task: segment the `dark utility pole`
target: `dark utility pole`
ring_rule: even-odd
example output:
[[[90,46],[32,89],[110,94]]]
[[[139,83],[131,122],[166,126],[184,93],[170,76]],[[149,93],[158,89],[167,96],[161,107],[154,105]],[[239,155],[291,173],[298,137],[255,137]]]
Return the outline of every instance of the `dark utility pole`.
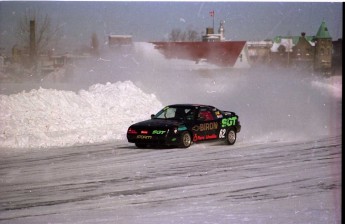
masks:
[[[32,63],[33,64],[36,58],[36,46],[35,29],[35,20],[30,20],[30,42],[29,51],[30,59]]]

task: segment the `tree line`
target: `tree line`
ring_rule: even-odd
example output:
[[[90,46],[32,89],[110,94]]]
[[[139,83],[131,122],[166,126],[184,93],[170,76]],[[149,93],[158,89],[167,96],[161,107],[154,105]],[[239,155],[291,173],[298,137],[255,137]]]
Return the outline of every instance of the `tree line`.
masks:
[[[35,21],[35,55],[43,54],[56,47],[60,42],[63,35],[63,26],[58,24],[54,24],[48,14],[43,15],[40,11],[34,10],[27,10],[24,16],[19,19],[17,27],[17,33],[18,45],[28,49],[30,45],[30,21]],[[186,41],[190,42],[195,41],[201,41],[201,35],[196,31],[190,28],[186,30],[182,30],[178,28],[173,28],[169,34],[168,41],[177,42],[181,42]],[[99,47],[100,49],[99,38],[95,32],[91,34],[89,44],[82,46],[84,52],[87,51],[91,54],[97,56],[99,55]]]
[[[179,41],[183,42],[186,41],[188,42],[199,41],[201,40],[200,36],[198,32],[192,29],[190,29],[183,31],[182,30],[178,28],[175,28],[170,32],[169,37],[169,41],[175,42]]]

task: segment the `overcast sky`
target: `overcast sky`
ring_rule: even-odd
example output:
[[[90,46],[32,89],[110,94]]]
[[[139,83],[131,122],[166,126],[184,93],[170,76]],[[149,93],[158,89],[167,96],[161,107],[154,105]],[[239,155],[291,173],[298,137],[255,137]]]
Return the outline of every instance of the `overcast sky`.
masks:
[[[61,25],[63,34],[61,41],[71,46],[86,45],[90,44],[92,32],[96,32],[101,43],[105,42],[109,34],[121,34],[132,35],[135,41],[166,41],[172,29],[178,28],[182,30],[192,29],[201,34],[205,33],[206,27],[213,27],[213,17],[208,13],[214,9],[215,28],[218,29],[220,20],[225,20],[225,39],[230,40],[258,40],[271,39],[279,35],[299,35],[302,31],[309,35],[315,35],[322,21],[325,20],[330,33],[334,40],[342,37],[342,17],[343,13],[342,2],[331,3],[323,2],[302,2],[298,3],[282,2],[176,2],[145,2],[117,1],[95,2],[46,1],[42,2],[32,1],[28,2],[6,1],[0,1],[0,48],[10,48],[16,43],[15,30],[19,19],[25,14],[25,10],[37,10],[43,15],[47,14],[51,17],[53,24]]]

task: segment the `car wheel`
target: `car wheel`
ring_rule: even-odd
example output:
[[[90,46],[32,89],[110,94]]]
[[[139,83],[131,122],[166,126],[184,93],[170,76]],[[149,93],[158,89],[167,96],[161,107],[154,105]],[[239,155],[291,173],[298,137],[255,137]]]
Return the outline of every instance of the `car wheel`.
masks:
[[[182,148],[186,148],[190,147],[191,143],[192,145],[192,140],[191,136],[189,132],[183,132],[181,135],[180,147]]]
[[[227,144],[231,145],[235,144],[237,136],[236,133],[237,132],[233,129],[229,129],[226,135],[226,140]]]

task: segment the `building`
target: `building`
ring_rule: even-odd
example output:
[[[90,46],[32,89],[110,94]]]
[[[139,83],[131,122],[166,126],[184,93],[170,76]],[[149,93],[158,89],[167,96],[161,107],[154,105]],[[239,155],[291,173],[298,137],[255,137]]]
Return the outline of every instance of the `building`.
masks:
[[[271,59],[270,54],[271,56],[271,50],[270,50],[273,45],[273,41],[269,40],[266,40],[262,41],[247,41],[248,53],[248,57],[251,65],[261,64],[265,64],[269,62]]]
[[[301,36],[278,36],[274,38],[273,43],[273,44],[270,50],[271,52],[271,58],[270,62],[272,65],[281,66],[285,67],[286,66],[290,66],[294,64],[297,61],[293,58],[299,54],[294,54],[293,51],[298,51],[299,48],[303,48],[307,41],[311,46],[315,46],[313,41],[314,37],[312,36],[306,36],[305,33],[302,33]],[[301,39],[301,43],[299,45],[298,43]],[[306,66],[309,67],[311,66]]]
[[[130,35],[109,35],[108,38],[108,43],[109,47],[113,47],[126,46],[131,46],[132,44],[132,36]]]
[[[291,62],[290,62],[293,67],[303,68],[308,69],[312,69],[313,67],[314,60],[315,56],[314,49],[314,43],[308,40],[306,37],[305,33],[303,32],[299,38],[297,43],[292,47],[291,58]]]
[[[315,37],[315,49],[314,64],[314,68],[315,70],[324,72],[328,73],[331,71],[332,63],[332,52],[333,50],[332,39],[328,31],[328,29],[325,23],[325,21],[323,21],[320,26],[318,31]]]
[[[288,66],[319,71],[327,74],[331,72],[332,68],[332,58],[333,48],[332,39],[328,31],[325,21],[322,22],[315,36],[306,36],[306,33],[302,32],[300,36],[278,36],[274,38],[273,44],[271,48],[271,64],[281,66]]]
[[[342,43],[342,39],[337,39],[339,40],[333,41],[332,45],[333,44],[332,62],[332,68],[333,72],[340,74],[342,74],[342,50],[343,52]]]

